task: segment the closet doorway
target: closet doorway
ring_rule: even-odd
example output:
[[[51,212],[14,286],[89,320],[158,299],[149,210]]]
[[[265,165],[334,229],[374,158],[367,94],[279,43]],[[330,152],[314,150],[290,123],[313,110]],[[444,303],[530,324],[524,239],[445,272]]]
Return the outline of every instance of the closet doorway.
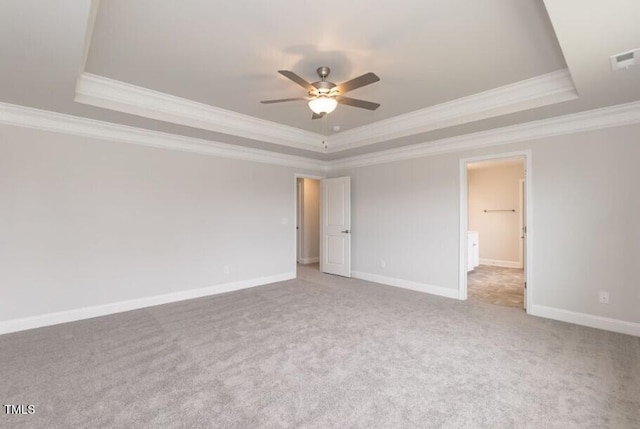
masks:
[[[471,160],[466,160],[463,164],[464,193],[461,194],[461,205],[465,213],[461,215],[461,234],[464,238],[464,268],[461,261],[461,298],[498,305],[523,309],[527,308],[527,226],[527,158],[525,154],[516,156],[504,156]]]
[[[301,268],[307,270],[312,270],[319,271],[320,245],[320,180],[316,178],[304,177],[296,177],[296,263],[299,273]]]

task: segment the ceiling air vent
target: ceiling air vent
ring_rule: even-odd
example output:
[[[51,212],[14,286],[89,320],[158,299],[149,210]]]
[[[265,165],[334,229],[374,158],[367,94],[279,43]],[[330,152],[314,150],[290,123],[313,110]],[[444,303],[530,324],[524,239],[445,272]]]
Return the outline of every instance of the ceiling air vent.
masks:
[[[633,50],[617,54],[610,57],[611,66],[613,71],[622,69],[626,69],[632,66],[640,64],[640,49],[635,49]]]

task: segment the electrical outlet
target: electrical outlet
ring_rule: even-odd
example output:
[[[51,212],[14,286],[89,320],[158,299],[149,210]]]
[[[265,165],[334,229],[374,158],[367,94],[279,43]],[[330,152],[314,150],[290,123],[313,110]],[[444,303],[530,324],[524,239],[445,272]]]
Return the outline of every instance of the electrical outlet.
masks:
[[[380,264],[381,268],[384,268],[382,269],[386,268],[386,261],[384,260],[380,260]]]
[[[228,265],[224,265],[223,270],[224,274],[226,274],[226,275],[230,274],[230,269]]]
[[[599,303],[604,304],[609,304],[609,292],[607,291],[600,291],[599,294]]]

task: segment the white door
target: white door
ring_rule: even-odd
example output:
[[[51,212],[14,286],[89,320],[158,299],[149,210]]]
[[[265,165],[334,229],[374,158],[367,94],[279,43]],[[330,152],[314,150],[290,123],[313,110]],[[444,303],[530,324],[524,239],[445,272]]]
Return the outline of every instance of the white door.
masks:
[[[321,272],[348,277],[351,277],[351,210],[350,187],[350,177],[328,179],[322,180],[322,208],[321,215],[322,219],[321,264]]]
[[[302,255],[302,248],[303,244],[302,239],[303,217],[303,206],[304,196],[303,179],[298,178],[296,182],[297,188],[296,215],[296,262],[301,263]]]
[[[524,297],[523,301],[524,303],[524,309],[527,310],[527,287],[526,280],[527,276],[526,253],[527,227],[526,220],[527,220],[526,213],[526,181],[523,179],[520,180],[520,199],[519,203],[520,213],[520,223],[521,237],[520,258],[521,258],[524,275],[523,291]]]

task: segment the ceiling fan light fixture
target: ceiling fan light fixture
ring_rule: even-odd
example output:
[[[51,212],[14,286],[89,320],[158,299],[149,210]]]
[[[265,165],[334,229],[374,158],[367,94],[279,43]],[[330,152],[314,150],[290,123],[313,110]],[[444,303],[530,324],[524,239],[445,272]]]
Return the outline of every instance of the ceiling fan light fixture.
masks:
[[[324,96],[320,96],[311,100],[310,100],[308,104],[310,108],[314,113],[319,114],[328,114],[334,111],[338,103],[336,99]]]
[[[289,98],[285,99],[265,100],[261,101],[262,104],[269,104],[301,100],[307,100],[309,107],[313,112],[312,118],[313,120],[322,118],[335,110],[338,104],[343,104],[372,111],[380,107],[381,104],[347,97],[342,94],[353,90],[379,81],[381,79],[372,72],[367,73],[338,85],[327,80],[330,70],[328,67],[319,67],[317,72],[321,80],[316,82],[310,83],[292,71],[284,70],[280,70],[277,72],[302,87],[307,91],[307,97]]]

